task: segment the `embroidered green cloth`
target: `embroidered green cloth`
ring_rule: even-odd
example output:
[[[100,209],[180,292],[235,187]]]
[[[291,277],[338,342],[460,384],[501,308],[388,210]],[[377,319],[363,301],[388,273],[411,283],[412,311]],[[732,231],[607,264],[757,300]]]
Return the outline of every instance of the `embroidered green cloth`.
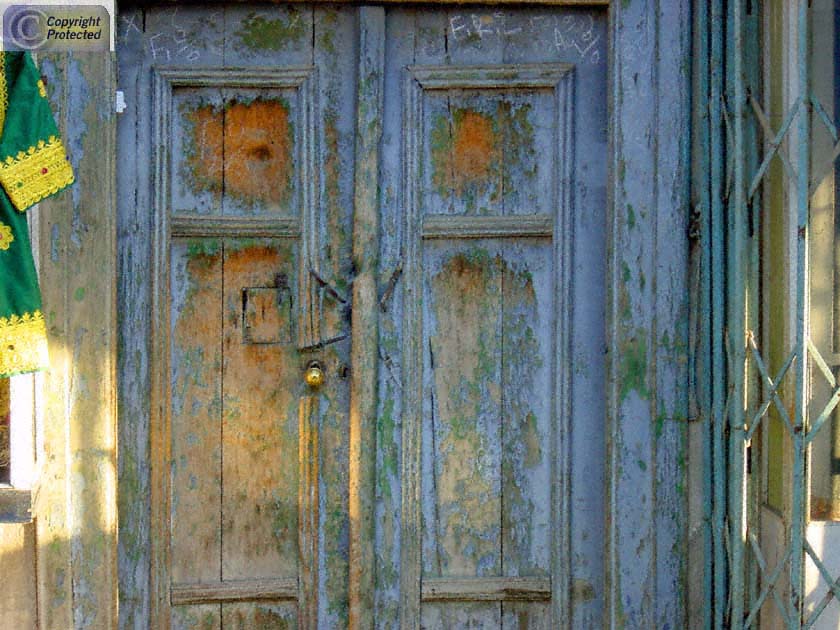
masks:
[[[25,211],[34,204],[73,183],[73,174],[58,133],[39,73],[29,53],[3,52],[0,67],[0,225],[0,377],[42,369],[48,366],[46,327],[41,310],[41,298],[31,248]]]

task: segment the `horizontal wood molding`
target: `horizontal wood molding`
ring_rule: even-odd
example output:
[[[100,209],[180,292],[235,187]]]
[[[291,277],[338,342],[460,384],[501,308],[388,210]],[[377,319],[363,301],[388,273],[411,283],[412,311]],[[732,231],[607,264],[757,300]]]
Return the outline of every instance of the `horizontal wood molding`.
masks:
[[[235,238],[239,237],[252,238],[298,238],[302,232],[299,220],[295,218],[263,218],[241,217],[211,217],[204,215],[186,215],[180,214],[171,216],[170,223],[170,232],[172,237],[218,237]]]
[[[534,64],[514,64],[468,65],[463,66],[439,65],[409,66],[408,70],[424,90],[479,89],[497,89],[508,90],[521,88],[544,89],[554,89],[560,80],[574,68],[571,64],[561,63],[538,63]]]
[[[301,87],[315,70],[312,66],[286,67],[280,69],[267,67],[240,68],[236,67],[217,68],[171,67],[156,68],[156,75],[171,87],[211,87],[276,88]]]
[[[422,602],[457,601],[551,601],[551,580],[547,577],[498,577],[482,578],[424,578],[422,582]]]
[[[539,0],[535,1],[509,0],[485,0],[482,4],[494,5],[541,6],[568,6],[573,7],[597,6],[609,7],[612,0]],[[178,4],[189,5],[208,5],[219,4],[229,0],[167,0],[163,3],[159,0],[140,0],[131,4],[140,7]],[[269,0],[274,4],[286,4],[290,3],[299,4],[307,3],[312,4],[326,3],[335,4],[356,4],[356,0]],[[421,4],[428,5],[465,5],[465,0],[426,0]],[[394,5],[417,4],[417,0],[380,0],[380,4]],[[250,0],[233,0],[234,4],[247,2]]]
[[[486,216],[461,216],[439,215],[426,216],[423,220],[423,239],[468,238],[529,237],[551,237],[553,233],[553,217],[547,214],[532,215]]]
[[[275,579],[247,580],[211,583],[189,584],[175,584],[171,586],[170,598],[172,606],[215,603],[259,601],[269,600],[274,601],[298,601],[298,580],[294,578],[279,578]]]

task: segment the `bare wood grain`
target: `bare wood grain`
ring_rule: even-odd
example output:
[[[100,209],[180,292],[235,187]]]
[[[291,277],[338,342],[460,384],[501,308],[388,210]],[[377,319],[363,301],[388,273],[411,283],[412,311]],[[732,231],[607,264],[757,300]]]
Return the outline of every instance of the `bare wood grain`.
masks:
[[[530,602],[549,601],[551,597],[551,579],[531,577],[495,577],[491,578],[424,578],[422,586],[422,602],[459,601],[526,601]]]
[[[280,578],[278,579],[243,580],[187,584],[180,583],[172,585],[170,597],[172,606],[205,604],[214,603],[260,601],[266,600],[273,601],[296,601],[298,597],[298,584],[296,578]]]
[[[351,362],[353,366],[350,389],[349,500],[350,534],[349,624],[351,629],[372,629],[374,625],[374,559],[375,465],[377,406],[378,319],[378,298],[377,281],[379,241],[379,164],[382,127],[385,21],[384,8],[363,6],[360,10],[359,91],[357,130],[355,197],[353,224],[353,259],[356,275],[353,285],[352,336]]]

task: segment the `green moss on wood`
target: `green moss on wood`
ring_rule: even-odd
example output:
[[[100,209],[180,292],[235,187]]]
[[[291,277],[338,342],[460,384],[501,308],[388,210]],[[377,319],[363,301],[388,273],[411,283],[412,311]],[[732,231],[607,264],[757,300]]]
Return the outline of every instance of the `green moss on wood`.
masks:
[[[244,47],[257,51],[274,52],[282,50],[303,38],[306,32],[304,21],[299,10],[291,8],[288,15],[285,19],[269,19],[252,14],[242,21],[241,27],[234,33]]]
[[[619,387],[619,403],[623,402],[631,391],[636,391],[639,396],[644,399],[649,399],[649,391],[647,381],[647,353],[648,347],[646,334],[641,331],[637,331],[636,335],[632,336],[624,342],[619,349],[619,361],[617,378]]]

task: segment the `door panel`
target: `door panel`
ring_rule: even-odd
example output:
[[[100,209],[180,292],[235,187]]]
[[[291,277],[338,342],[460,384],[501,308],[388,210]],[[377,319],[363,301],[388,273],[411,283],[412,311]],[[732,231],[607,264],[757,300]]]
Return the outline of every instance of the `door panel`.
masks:
[[[293,273],[298,266],[293,245],[272,240],[255,245],[236,240],[189,239],[172,244],[172,356],[171,575],[173,584],[297,576],[297,544],[299,457],[298,397],[299,381],[296,350],[290,336],[284,341],[254,341],[247,337],[247,320],[243,304],[254,287],[274,293],[282,290],[266,288]],[[254,369],[266,365],[277,366],[272,370]]]
[[[121,137],[137,145],[121,180],[135,186],[134,202],[151,206],[151,252],[130,259],[133,276],[149,275],[148,300],[132,308],[148,308],[153,323],[148,332],[151,534],[148,541],[150,604],[144,628],[226,628],[344,627],[347,622],[347,435],[349,349],[347,300],[352,223],[356,25],[355,8],[208,5],[127,9],[122,14],[120,65],[130,107],[121,121]],[[315,359],[327,377],[317,392],[303,382],[303,370]]]
[[[382,627],[597,627],[602,585],[603,423],[602,390],[605,170],[605,13],[560,9],[488,11],[479,7],[469,9],[395,9],[387,11],[383,132],[381,283],[402,272],[380,319],[380,430],[378,434],[377,623]]]
[[[500,240],[473,240],[464,245],[435,240],[424,247],[424,389],[430,391],[424,402],[422,457],[423,467],[424,577],[513,576],[550,576],[550,541],[552,402],[550,383],[553,345],[552,317],[553,303],[551,268],[542,262],[551,259],[550,242],[515,248]]]
[[[144,278],[147,299],[129,301],[150,318],[144,357],[151,453],[131,452],[149,465],[150,539],[121,541],[136,566],[150,566],[148,612],[134,600],[124,602],[153,628],[339,628],[348,626],[349,558],[349,374],[379,382],[375,447],[361,456],[375,463],[375,552],[375,572],[374,614],[378,628],[543,628],[600,626],[603,583],[603,382],[606,143],[605,12],[576,9],[391,8],[366,14],[365,20],[384,19],[385,65],[370,76],[382,84],[379,184],[380,237],[379,304],[378,354],[362,365],[350,366],[353,206],[366,182],[354,179],[358,122],[370,113],[357,111],[359,50],[360,31],[379,38],[384,29],[361,30],[357,7],[211,3],[206,6],[125,9],[119,63],[130,107],[120,122],[121,143],[135,145],[120,180],[135,187],[121,203],[154,208],[150,220],[125,207],[133,255],[124,257],[125,273]],[[327,374],[323,388],[309,389],[301,375],[314,359]]]

